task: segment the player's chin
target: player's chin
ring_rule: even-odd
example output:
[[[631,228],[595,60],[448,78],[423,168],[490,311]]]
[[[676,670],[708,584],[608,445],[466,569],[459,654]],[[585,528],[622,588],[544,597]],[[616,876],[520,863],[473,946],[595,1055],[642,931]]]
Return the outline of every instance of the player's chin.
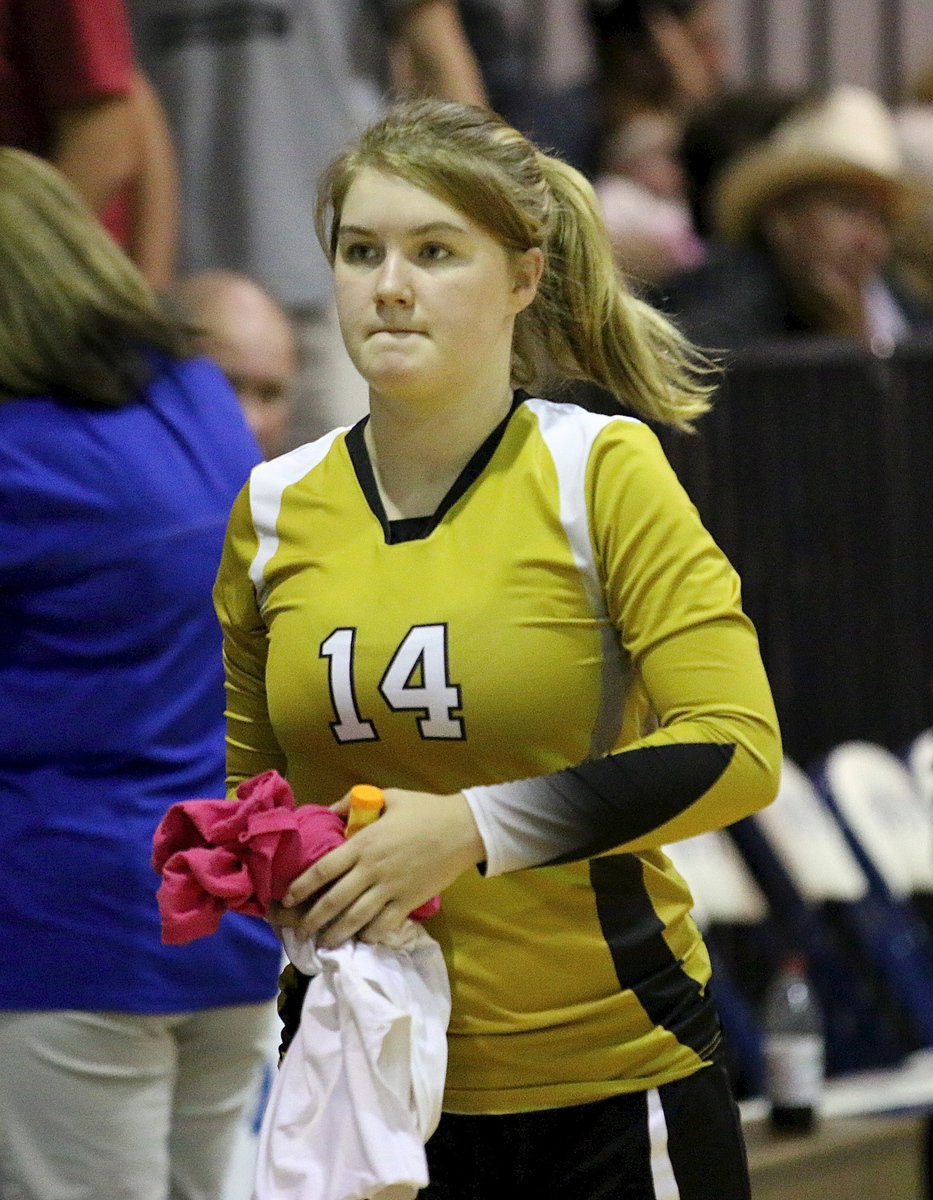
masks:
[[[378,368],[361,372],[370,386],[372,397],[377,398],[390,399],[411,404],[420,404],[436,395],[440,385],[438,380],[437,373],[420,364],[381,364]]]

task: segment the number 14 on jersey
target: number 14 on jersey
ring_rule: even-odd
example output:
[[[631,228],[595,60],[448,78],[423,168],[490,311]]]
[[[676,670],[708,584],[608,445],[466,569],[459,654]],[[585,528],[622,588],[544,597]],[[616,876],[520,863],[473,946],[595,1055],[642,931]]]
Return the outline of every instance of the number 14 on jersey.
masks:
[[[416,714],[417,726],[422,739],[462,740],[465,736],[463,718],[454,714],[461,709],[461,688],[449,680],[447,625],[442,623],[412,626],[391,656],[377,690],[392,712],[409,710]],[[335,630],[321,643],[319,655],[328,661],[329,689],[336,719],[330,725],[335,738],[340,743],[376,740],[380,737],[374,722],[361,714],[357,696],[355,661],[356,627],[343,627]]]

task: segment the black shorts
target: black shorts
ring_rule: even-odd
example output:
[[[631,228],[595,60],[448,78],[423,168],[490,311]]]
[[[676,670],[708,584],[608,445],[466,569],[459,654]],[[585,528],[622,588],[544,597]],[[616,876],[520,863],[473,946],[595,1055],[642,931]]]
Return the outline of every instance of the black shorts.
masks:
[[[430,1185],[419,1193],[420,1200],[490,1200],[501,1195],[513,1200],[751,1200],[747,1162],[739,1115],[724,1066],[716,1062],[690,1076],[648,1092],[629,1094],[590,1104],[537,1112],[484,1116],[445,1114],[427,1146]]]

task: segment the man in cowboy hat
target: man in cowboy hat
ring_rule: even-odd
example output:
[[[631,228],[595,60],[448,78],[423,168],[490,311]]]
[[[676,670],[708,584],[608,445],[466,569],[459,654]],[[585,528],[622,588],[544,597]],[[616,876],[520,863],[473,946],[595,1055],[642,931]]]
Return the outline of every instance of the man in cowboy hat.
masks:
[[[890,226],[910,205],[912,191],[901,158],[892,116],[880,99],[869,90],[845,85],[804,100],[764,139],[740,153],[722,169],[709,194],[709,212],[715,237],[705,264],[671,281],[664,302],[690,334],[705,345],[728,349],[789,334],[806,333],[849,337],[883,352],[926,320],[918,305],[884,277],[892,254]]]

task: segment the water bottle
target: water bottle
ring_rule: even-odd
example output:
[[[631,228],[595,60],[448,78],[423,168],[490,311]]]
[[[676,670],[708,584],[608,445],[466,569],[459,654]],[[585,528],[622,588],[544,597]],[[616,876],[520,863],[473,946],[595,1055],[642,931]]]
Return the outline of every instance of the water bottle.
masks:
[[[825,1042],[822,1015],[806,972],[806,962],[802,954],[791,954],[785,958],[766,992],[762,1014],[767,1097],[772,1128],[785,1133],[807,1133],[815,1127],[821,1099],[824,1079]]]

